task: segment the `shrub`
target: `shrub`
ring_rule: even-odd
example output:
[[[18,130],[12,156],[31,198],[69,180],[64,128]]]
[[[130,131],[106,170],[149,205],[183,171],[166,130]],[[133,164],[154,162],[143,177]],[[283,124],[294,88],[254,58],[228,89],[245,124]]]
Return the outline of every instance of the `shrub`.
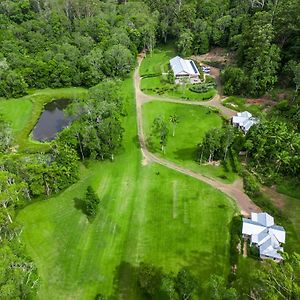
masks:
[[[215,87],[215,84],[213,83],[207,83],[203,84],[199,84],[193,85],[189,88],[190,90],[191,91],[197,93],[203,93],[207,92]]]
[[[245,191],[250,197],[254,197],[258,195],[260,191],[260,185],[257,179],[253,174],[246,170],[245,169],[242,173],[244,186]]]

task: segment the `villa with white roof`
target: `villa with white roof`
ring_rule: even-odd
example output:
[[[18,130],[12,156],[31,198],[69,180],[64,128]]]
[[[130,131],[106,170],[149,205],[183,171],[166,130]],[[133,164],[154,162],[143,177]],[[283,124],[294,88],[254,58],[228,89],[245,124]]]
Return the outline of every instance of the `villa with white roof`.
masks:
[[[170,60],[170,65],[176,79],[185,78],[190,78],[192,84],[193,83],[198,83],[199,81],[199,71],[193,60],[186,60],[178,56],[176,56]]]
[[[237,116],[233,116],[232,119],[232,124],[237,127],[238,127],[245,132],[246,134],[249,130],[253,125],[258,123],[258,119],[254,117],[253,117],[251,113],[247,111],[243,111],[245,112],[241,112],[237,113]]]
[[[260,257],[263,259],[272,259],[278,262],[283,260],[283,258],[279,252],[283,252],[283,247],[280,245],[285,242],[286,233],[283,227],[274,224],[274,218],[267,213],[251,213],[251,219],[243,218],[243,222],[242,233],[244,238],[250,240],[250,245],[255,245],[259,249]]]

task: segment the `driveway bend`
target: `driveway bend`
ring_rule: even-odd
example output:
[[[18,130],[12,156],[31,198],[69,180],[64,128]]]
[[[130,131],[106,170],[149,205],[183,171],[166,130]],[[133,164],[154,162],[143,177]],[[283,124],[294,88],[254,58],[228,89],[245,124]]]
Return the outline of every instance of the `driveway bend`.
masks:
[[[151,162],[157,163],[166,167],[204,182],[219,190],[227,195],[235,201],[240,209],[242,215],[249,216],[251,212],[257,212],[261,211],[259,207],[255,205],[249,197],[244,193],[242,181],[238,180],[231,184],[226,184],[215,179],[199,173],[190,170],[166,159],[157,156],[149,151],[146,146],[146,142],[142,124],[143,124],[142,105],[147,102],[152,101],[160,101],[192,105],[210,106],[218,109],[225,117],[229,118],[236,114],[236,112],[223,106],[221,103],[221,98],[218,93],[211,101],[192,101],[172,99],[159,96],[149,96],[142,92],[140,88],[141,78],[139,74],[139,67],[144,57],[142,53],[138,58],[138,65],[134,73],[134,79],[136,103],[138,133],[138,137],[144,159]]]

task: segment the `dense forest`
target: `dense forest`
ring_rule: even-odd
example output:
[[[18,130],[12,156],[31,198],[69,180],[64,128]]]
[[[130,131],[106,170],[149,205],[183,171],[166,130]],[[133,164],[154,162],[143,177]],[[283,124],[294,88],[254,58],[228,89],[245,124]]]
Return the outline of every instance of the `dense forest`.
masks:
[[[38,284],[38,273],[34,264],[24,253],[19,237],[21,229],[14,221],[18,211],[32,201],[55,194],[77,181],[79,170],[79,161],[84,162],[88,159],[113,160],[122,146],[122,117],[126,115],[126,104],[118,91],[119,80],[128,77],[136,64],[137,54],[144,50],[151,52],[157,43],[173,43],[182,56],[207,53],[212,47],[223,47],[234,53],[234,64],[222,66],[221,76],[224,94],[256,97],[277,91],[287,91],[285,98],[280,101],[269,114],[262,116],[262,122],[245,137],[228,127],[215,131],[208,132],[197,150],[197,161],[224,160],[228,157],[235,159],[238,151],[247,150],[249,169],[258,173],[262,182],[274,183],[284,177],[300,179],[300,20],[300,0],[162,0],[126,1],[65,0],[2,0],[0,6],[0,99],[21,97],[36,89],[68,87],[72,86],[89,88],[87,98],[74,101],[67,111],[75,118],[73,124],[61,133],[45,153],[12,153],[12,128],[0,115],[0,253],[0,299],[26,299],[35,292]],[[218,284],[233,300],[238,298],[235,292],[226,291],[226,287],[216,279],[211,281],[213,299],[223,299]],[[267,288],[269,278],[261,276],[266,291],[257,286],[256,290],[262,298],[254,299],[272,299],[275,291]],[[293,300],[294,291],[284,291],[286,296]],[[279,267],[274,272],[280,273]]]

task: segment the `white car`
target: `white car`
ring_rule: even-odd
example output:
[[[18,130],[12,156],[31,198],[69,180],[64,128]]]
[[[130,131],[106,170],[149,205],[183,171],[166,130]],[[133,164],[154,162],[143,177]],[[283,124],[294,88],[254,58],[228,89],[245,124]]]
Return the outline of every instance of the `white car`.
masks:
[[[202,69],[204,73],[210,73],[210,67],[204,66],[202,66]]]

